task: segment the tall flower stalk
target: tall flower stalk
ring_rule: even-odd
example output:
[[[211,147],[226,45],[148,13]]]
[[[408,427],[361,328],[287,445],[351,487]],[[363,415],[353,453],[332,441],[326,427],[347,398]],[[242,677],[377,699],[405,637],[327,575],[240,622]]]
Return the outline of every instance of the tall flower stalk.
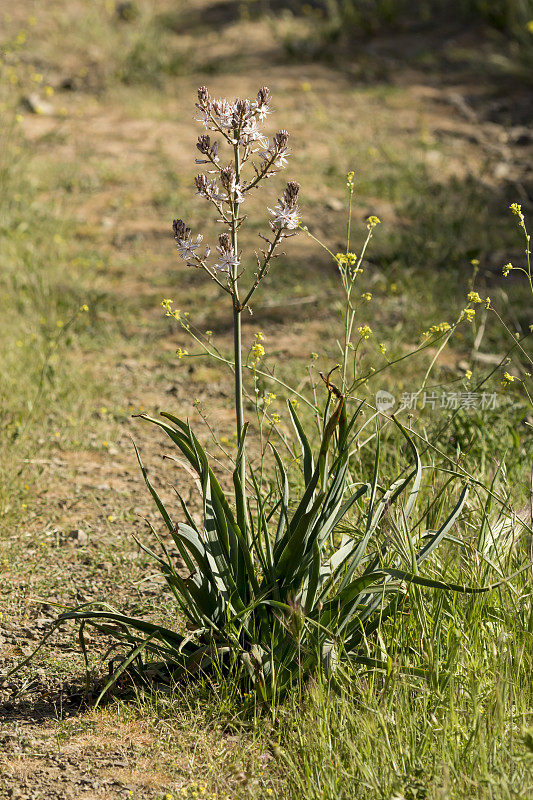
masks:
[[[199,235],[193,240],[191,230],[181,219],[174,220],[173,227],[179,255],[190,265],[203,270],[231,297],[233,312],[235,411],[237,442],[240,447],[244,426],[244,398],[242,352],[242,313],[249,305],[253,294],[266,274],[279,246],[284,238],[293,234],[299,223],[298,193],[300,184],[290,182],[274,209],[268,209],[273,219],[269,221],[271,236],[261,236],[266,245],[256,256],[256,269],[247,289],[242,290],[241,282],[246,272],[246,266],[241,266],[241,254],[239,250],[239,230],[245,219],[241,214],[241,207],[250,191],[257,188],[262,180],[271,177],[286,165],[289,154],[288,145],[289,133],[285,130],[278,131],[270,142],[261,130],[262,124],[271,113],[269,88],[262,86],[254,100],[240,99],[231,102],[226,99],[212,99],[206,87],[202,86],[198,91],[198,121],[208,130],[220,136],[233,152],[233,159],[223,166],[219,154],[219,143],[208,134],[199,135],[196,146],[202,157],[195,160],[197,164],[207,165],[206,173],[200,173],[195,180],[198,195],[210,202],[217,211],[217,221],[226,228],[220,235],[215,262],[210,261],[211,247],[206,247],[202,254],[198,252],[204,236]],[[246,470],[244,452],[240,461],[240,478],[244,486]],[[167,314],[173,316],[180,312],[172,311],[169,301],[163,301]]]

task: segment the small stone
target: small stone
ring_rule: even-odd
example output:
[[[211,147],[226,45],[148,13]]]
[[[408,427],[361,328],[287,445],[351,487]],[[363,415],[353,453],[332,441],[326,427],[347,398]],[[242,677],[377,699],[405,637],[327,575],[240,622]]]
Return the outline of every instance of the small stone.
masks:
[[[74,539],[77,545],[81,546],[85,546],[88,542],[88,536],[86,532],[81,529],[74,529],[70,531],[69,536]]]
[[[38,94],[34,93],[22,98],[22,103],[27,109],[33,113],[48,116],[55,114],[55,110],[52,104],[40,98]]]
[[[345,208],[345,204],[339,199],[334,197],[329,197],[331,198],[326,199],[325,204],[328,208],[332,210],[337,212],[341,211]]]

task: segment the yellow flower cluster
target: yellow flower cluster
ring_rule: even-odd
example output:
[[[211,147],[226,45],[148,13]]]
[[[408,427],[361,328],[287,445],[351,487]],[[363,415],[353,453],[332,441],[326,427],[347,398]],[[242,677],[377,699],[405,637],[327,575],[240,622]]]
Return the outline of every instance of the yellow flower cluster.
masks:
[[[512,203],[509,208],[514,215],[518,216],[519,220],[519,224],[521,227],[525,227],[525,222],[524,215],[522,211],[522,206],[517,203]]]
[[[253,363],[256,364],[264,357],[265,353],[265,348],[260,342],[264,340],[264,336],[262,332],[255,332],[255,340],[251,348],[251,352],[253,357]]]
[[[371,336],[372,330],[369,325],[365,324],[366,325],[360,326],[358,328],[358,332],[362,340],[363,339],[367,339]]]
[[[423,336],[426,337],[440,333],[447,332],[451,327],[448,322],[442,322],[431,326],[428,330],[423,333]]]
[[[502,269],[502,273],[504,277],[507,277],[509,273],[513,268],[513,266],[509,261]]]
[[[341,253],[337,253],[335,257],[340,267],[347,266],[352,267],[356,265],[357,261],[357,253],[349,252],[345,254]]]
[[[502,379],[501,384],[504,387],[515,381],[515,376],[514,376],[507,372],[505,372]]]
[[[354,171],[350,171],[347,175],[347,188],[351,191],[349,192],[353,192],[354,188],[355,188],[354,177],[355,174]]]
[[[461,312],[460,321],[465,320],[470,323],[472,323],[474,319],[475,315],[475,309],[470,308],[466,308]]]
[[[374,229],[377,225],[381,224],[381,219],[374,215],[372,215],[368,217],[367,222],[367,229],[370,231]]]
[[[264,396],[264,402],[265,406],[269,406],[270,405],[276,400],[277,396],[276,394],[271,392],[267,392]]]
[[[478,304],[483,302],[478,292],[474,291],[472,291],[468,293],[467,298],[469,302],[476,303]]]
[[[365,302],[369,302],[372,298],[372,293],[368,292],[366,292],[361,295],[361,299],[365,301]]]
[[[209,791],[206,782],[197,782],[193,781],[188,785],[180,788],[179,795],[175,795],[168,793],[164,795],[163,800],[173,800],[178,797],[187,798],[202,798],[202,800],[229,800],[229,796],[227,794],[221,795],[214,791]]]
[[[176,355],[178,359],[180,359],[189,354],[187,350],[181,348],[181,347],[176,350]]]
[[[347,254],[338,253],[334,256],[341,272],[350,272],[353,277],[363,272],[362,268],[357,268],[358,257],[356,253],[352,252],[345,253]]]
[[[161,306],[165,311],[165,315],[173,318],[177,321],[181,321],[180,310],[178,309],[172,309],[173,301],[170,299],[163,299],[161,302]]]

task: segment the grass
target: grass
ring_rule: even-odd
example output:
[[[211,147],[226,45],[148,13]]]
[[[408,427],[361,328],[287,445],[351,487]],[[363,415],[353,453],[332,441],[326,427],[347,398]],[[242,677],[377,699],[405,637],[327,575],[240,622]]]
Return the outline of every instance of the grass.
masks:
[[[351,54],[341,71],[325,64],[288,64],[268,23],[233,16],[220,33],[209,26],[184,28],[179,45],[171,27],[151,18],[148,4],[139,3],[141,16],[129,23],[117,19],[104,3],[79,6],[61,3],[31,27],[32,4],[20,3],[6,26],[6,40],[26,29],[27,41],[6,55],[2,69],[16,69],[18,83],[2,82],[4,125],[0,147],[0,367],[3,378],[0,393],[0,529],[2,670],[35,645],[40,619],[57,613],[53,604],[106,597],[135,613],[176,624],[173,607],[129,533],[145,535],[144,517],[156,522],[129,441],[133,434],[163,491],[169,474],[161,459],[164,443],[151,439],[130,413],[168,409],[193,416],[192,401],[198,397],[220,435],[231,437],[230,376],[200,360],[176,362],[173,352],[189,343],[160,313],[160,298],[170,295],[226,348],[230,338],[216,294],[195,274],[176,265],[168,223],[176,214],[191,220],[196,230],[212,223],[190,196],[195,131],[190,100],[201,69],[207,66],[217,93],[246,94],[265,82],[265,69],[277,97],[276,121],[293,131],[291,177],[301,178],[306,222],[336,251],[344,239],[344,176],[351,167],[357,171],[356,228],[370,212],[382,217],[360,288],[374,294],[366,319],[396,355],[417,344],[420,331],[462,309],[472,272],[471,259],[480,259],[479,291],[497,299],[499,309],[514,308],[513,330],[526,331],[528,302],[518,282],[498,275],[505,261],[519,259],[521,243],[505,208],[517,198],[517,183],[493,177],[500,158],[473,136],[485,124],[460,120],[442,100],[403,80],[353,83],[346,68],[383,75],[382,63]],[[61,769],[36,779],[32,766],[51,756],[68,767],[71,754],[101,782],[95,796],[153,798],[205,791],[219,797],[348,798],[532,797],[531,755],[523,732],[533,724],[531,682],[533,625],[530,572],[479,600],[413,591],[396,629],[386,625],[373,646],[389,657],[389,672],[349,671],[333,688],[318,680],[299,688],[275,713],[237,698],[232,684],[179,686],[167,694],[119,694],[101,709],[77,712],[74,697],[85,677],[74,631],[65,629],[5,695],[7,727],[16,737],[3,754],[0,796],[28,777],[51,797]],[[340,299],[335,270],[302,236],[268,278],[244,332],[248,341],[260,327],[269,356],[280,360],[280,375],[287,377],[306,364],[315,349],[335,361],[338,350],[331,337],[332,315]],[[490,479],[504,457],[499,489],[519,509],[528,499],[528,412],[519,395],[511,392],[505,413],[460,415],[441,435],[440,446],[448,455],[459,453],[480,479]],[[462,388],[465,361],[476,377],[488,369],[471,357],[474,332],[467,328],[435,372],[435,384],[453,378]],[[467,547],[447,553],[445,567],[465,583],[490,582]],[[423,356],[379,385],[398,394],[419,382],[428,362]],[[20,106],[20,97],[52,84],[55,115],[31,115]],[[105,642],[96,637],[89,646],[92,685],[103,679]],[[489,355],[504,353],[507,340],[497,327],[488,326],[480,350]],[[384,433],[385,473],[392,474],[404,458],[396,442]],[[508,575],[527,561],[522,544],[504,565]],[[38,707],[46,717],[42,725],[20,723]],[[428,669],[427,681],[407,673],[409,665]],[[429,413],[421,416],[429,430],[443,422]],[[74,81],[75,91],[60,88],[66,78]],[[472,530],[466,517],[461,530],[467,539]],[[230,57],[242,40],[237,67]],[[156,763],[160,771],[150,779],[147,766]],[[299,303],[286,304],[289,286]],[[31,73],[43,73],[43,84],[32,81]],[[259,203],[249,216],[263,215]]]

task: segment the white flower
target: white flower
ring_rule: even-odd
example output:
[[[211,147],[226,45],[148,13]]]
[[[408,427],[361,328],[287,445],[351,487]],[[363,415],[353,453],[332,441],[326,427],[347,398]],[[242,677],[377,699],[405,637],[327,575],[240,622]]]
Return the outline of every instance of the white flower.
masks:
[[[255,106],[254,110],[260,120],[262,121],[266,119],[268,115],[272,113],[272,111],[267,104],[261,105],[263,106],[258,106],[257,102],[254,101],[253,105]]]
[[[267,209],[274,217],[273,224],[277,227],[284,229],[293,230],[297,228],[300,221],[300,211],[298,205],[288,205],[282,201],[279,201],[274,210],[269,208]]]
[[[220,249],[222,248],[216,247],[220,254],[219,260],[213,266],[220,271],[227,272],[232,272],[233,268],[238,266],[240,262],[238,258],[234,255],[233,251],[227,251]]]
[[[246,144],[251,144],[257,141],[261,147],[268,147],[268,139],[259,129],[257,125],[257,118],[252,117],[243,124],[241,131],[241,140]]]
[[[193,243],[191,235],[186,239],[182,239],[178,240],[177,245],[178,252],[183,259],[187,260],[195,256],[194,252],[199,246],[203,239],[203,235],[199,234]]]
[[[275,167],[279,167],[281,168],[286,166],[289,154],[288,150],[284,150],[278,154],[276,158],[273,163]]]

